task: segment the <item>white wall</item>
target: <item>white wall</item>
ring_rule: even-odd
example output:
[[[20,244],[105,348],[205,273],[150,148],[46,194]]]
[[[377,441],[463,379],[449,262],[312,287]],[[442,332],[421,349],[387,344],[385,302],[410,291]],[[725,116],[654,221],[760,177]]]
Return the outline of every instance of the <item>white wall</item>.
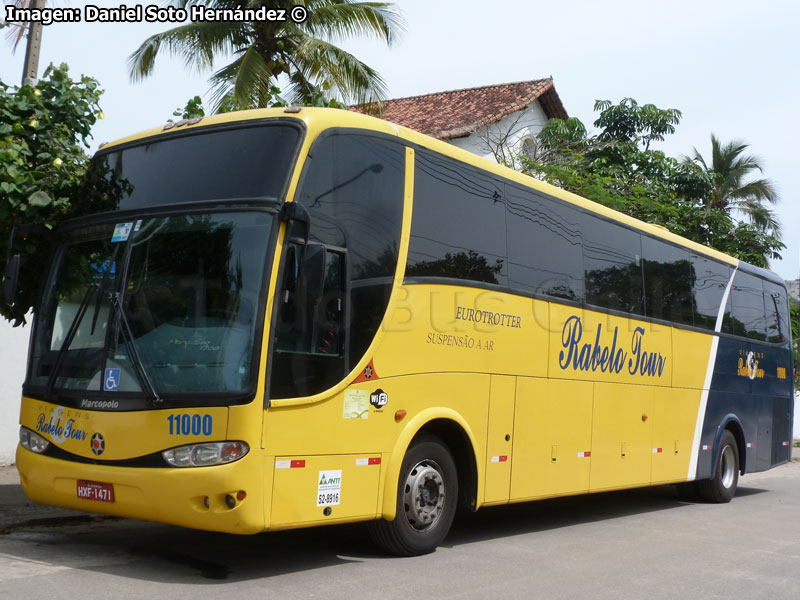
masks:
[[[24,377],[26,364],[30,331],[30,325],[13,328],[5,319],[0,318],[0,466],[12,464],[18,439],[20,402],[21,398],[21,388]],[[28,315],[29,323],[32,315]]]
[[[450,140],[453,145],[493,161],[496,160],[489,144],[496,145],[497,140],[507,138],[507,147],[514,153],[519,153],[521,141],[528,137],[535,137],[547,123],[548,119],[538,100],[527,107],[524,111],[510,114],[497,122],[481,128],[467,137]]]

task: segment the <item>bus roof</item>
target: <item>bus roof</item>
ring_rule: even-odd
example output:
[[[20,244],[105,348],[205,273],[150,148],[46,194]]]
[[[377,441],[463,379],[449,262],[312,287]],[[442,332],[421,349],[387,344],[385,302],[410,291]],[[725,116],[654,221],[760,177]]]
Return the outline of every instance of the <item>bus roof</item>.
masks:
[[[286,109],[282,107],[232,112],[205,117],[196,122],[180,122],[143,131],[102,146],[98,152],[105,152],[115,147],[166,134],[191,131],[214,125],[279,118],[292,118],[303,122],[309,134],[304,142],[306,148],[324,130],[332,128],[355,128],[369,130],[398,137],[419,146],[424,147],[531,188],[656,237],[737,267],[740,261],[733,257],[673,233],[663,226],[650,224],[481,157],[460,148],[407,128],[378,118],[340,109],[308,107]]]

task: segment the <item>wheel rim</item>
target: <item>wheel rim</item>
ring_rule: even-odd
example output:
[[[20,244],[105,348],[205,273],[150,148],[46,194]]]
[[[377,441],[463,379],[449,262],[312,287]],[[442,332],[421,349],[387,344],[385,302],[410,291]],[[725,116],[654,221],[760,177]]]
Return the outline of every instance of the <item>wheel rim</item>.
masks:
[[[404,505],[407,522],[415,529],[421,531],[432,527],[437,521],[441,515],[445,500],[445,485],[441,468],[436,462],[427,459],[419,462],[410,470],[405,483],[404,494]]]
[[[721,453],[719,466],[721,475],[721,481],[724,488],[729,489],[733,484],[736,474],[735,456],[733,448],[729,445],[726,445],[723,449]]]

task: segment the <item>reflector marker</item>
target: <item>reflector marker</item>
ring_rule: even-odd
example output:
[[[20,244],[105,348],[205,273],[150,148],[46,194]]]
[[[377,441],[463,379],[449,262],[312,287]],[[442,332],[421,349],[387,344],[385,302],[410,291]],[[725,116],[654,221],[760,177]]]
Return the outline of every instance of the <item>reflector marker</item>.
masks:
[[[652,453],[656,454],[657,453],[662,453],[662,448],[652,448]]]
[[[790,442],[788,441],[784,441],[783,443],[782,441],[782,446],[786,447],[790,446]]]
[[[275,460],[275,469],[305,468],[305,460]]]
[[[703,445],[702,448],[703,451],[710,451],[712,448],[712,446],[710,445]]]
[[[587,452],[578,452],[577,455],[578,458],[590,457],[591,456],[591,452],[589,451],[585,451]]]
[[[357,458],[355,461],[356,466],[360,466],[377,465],[381,464],[381,457],[372,457],[364,458]]]
[[[747,444],[746,442],[746,447],[749,448],[753,448],[755,447],[755,443],[749,442]]]
[[[505,455],[500,455],[502,456],[495,456],[491,457],[490,462],[492,463],[496,463],[507,462],[509,456]]]

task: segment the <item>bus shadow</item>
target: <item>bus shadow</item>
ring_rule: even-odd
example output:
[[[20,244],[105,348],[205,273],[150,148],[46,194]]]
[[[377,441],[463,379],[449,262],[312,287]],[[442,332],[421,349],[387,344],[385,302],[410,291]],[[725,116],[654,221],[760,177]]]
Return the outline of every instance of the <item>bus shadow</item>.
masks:
[[[675,486],[666,485],[630,490],[616,491],[548,499],[539,501],[484,508],[475,513],[459,516],[444,545],[448,547],[527,533],[532,533],[667,510],[680,509],[704,502],[681,498]],[[769,490],[750,487],[738,487],[737,498],[763,493]]]
[[[116,518],[76,517],[68,510],[64,516],[43,520],[33,519],[12,525],[10,537],[33,544],[14,544],[14,555],[33,560],[45,560],[51,564],[144,581],[167,583],[215,584],[265,579],[353,563],[399,559],[387,556],[370,543],[365,524],[337,525],[248,536],[240,536],[191,530],[172,526]],[[451,548],[466,544],[666,510],[680,509],[693,504],[681,500],[672,486],[568,497],[484,509],[458,518],[443,546]],[[737,497],[752,496],[769,490],[740,486]]]

